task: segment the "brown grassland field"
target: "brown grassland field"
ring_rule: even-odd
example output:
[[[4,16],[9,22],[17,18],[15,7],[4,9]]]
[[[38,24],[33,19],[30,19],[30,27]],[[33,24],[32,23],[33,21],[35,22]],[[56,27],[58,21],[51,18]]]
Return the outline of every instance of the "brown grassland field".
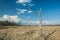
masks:
[[[10,28],[6,28],[2,26],[1,28],[0,26],[0,40],[60,40],[60,26],[43,26],[42,30],[43,28],[43,36],[41,38],[40,33],[40,27],[38,26],[26,26],[28,27],[24,26],[10,26],[12,27],[8,26]],[[55,29],[56,31],[53,33],[52,33]],[[48,34],[51,33],[51,35]],[[48,35],[48,36],[47,37],[47,35]]]

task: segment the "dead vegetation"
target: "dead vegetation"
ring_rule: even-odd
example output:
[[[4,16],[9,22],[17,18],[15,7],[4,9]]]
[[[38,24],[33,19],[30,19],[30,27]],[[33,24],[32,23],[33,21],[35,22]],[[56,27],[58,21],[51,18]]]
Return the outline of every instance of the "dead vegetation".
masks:
[[[40,29],[37,25],[37,28],[36,26],[28,27],[20,26],[22,27],[13,28],[15,27],[4,29],[0,29],[0,40],[60,40],[60,34],[59,36],[60,32],[59,29],[60,31],[60,27],[56,26],[52,26],[51,28],[51,26],[47,26],[45,27],[44,25],[43,30],[44,35],[41,37],[40,34]]]

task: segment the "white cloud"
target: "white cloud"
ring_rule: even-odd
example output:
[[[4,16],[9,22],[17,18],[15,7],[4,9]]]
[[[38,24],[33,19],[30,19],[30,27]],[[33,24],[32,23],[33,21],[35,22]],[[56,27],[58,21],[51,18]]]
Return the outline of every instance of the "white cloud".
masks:
[[[26,6],[30,6],[31,7],[35,5],[30,3],[31,4],[25,4],[25,3],[21,5]]]
[[[45,25],[48,24],[46,25],[50,24],[50,21],[46,20],[45,20],[41,22],[43,23],[41,24]]]
[[[39,25],[40,20],[39,22],[39,20],[33,21],[35,20],[23,20],[16,15],[11,16],[9,15],[2,15],[4,16],[0,18],[0,21],[5,21],[16,22],[17,23],[21,21],[22,23],[26,23],[23,25],[27,24],[28,25]],[[44,25],[56,25],[60,24],[60,20],[43,20],[42,23]],[[29,16],[28,18],[30,18]]]
[[[16,3],[19,4],[19,3],[24,6],[34,6],[34,4],[31,4],[32,0],[17,0]],[[29,4],[28,5],[28,3],[29,3]]]
[[[32,13],[32,10],[29,10],[28,13]]]
[[[22,20],[16,15],[13,16],[5,15],[0,19],[0,21],[7,21],[19,23],[18,22]]]
[[[29,6],[34,6],[34,4],[29,4]]]
[[[23,3],[21,4],[26,3],[31,3],[31,0],[17,0],[16,3]]]
[[[26,6],[26,4],[21,4],[24,6]]]
[[[23,25],[27,24],[25,25],[38,25],[39,23],[39,21],[28,20],[24,20],[21,22],[26,23]]]
[[[14,16],[10,16],[10,20],[8,21],[15,22],[19,22],[21,19],[16,15]]]
[[[21,14],[19,13],[23,13],[27,12],[27,9],[18,9],[18,13]]]
[[[21,22],[26,23],[28,24],[26,25],[39,25],[40,23],[39,22],[41,21],[37,20],[36,21],[32,20],[24,20]],[[50,23],[50,21],[45,20],[41,22],[43,23],[41,24],[45,25],[49,25]]]
[[[56,25],[60,24],[60,20],[45,20],[41,22],[43,23],[41,24],[46,25]]]
[[[8,15],[4,15],[0,20],[2,21],[6,21],[10,18],[9,17]]]
[[[32,11],[33,10],[21,9],[17,8],[18,11],[17,14],[23,13],[28,12],[26,13],[31,13]]]
[[[42,25],[59,25],[60,23],[60,21],[58,20],[43,20],[42,23]],[[41,21],[37,20],[36,21],[30,20],[23,20],[22,22],[28,25],[39,25],[39,22]]]

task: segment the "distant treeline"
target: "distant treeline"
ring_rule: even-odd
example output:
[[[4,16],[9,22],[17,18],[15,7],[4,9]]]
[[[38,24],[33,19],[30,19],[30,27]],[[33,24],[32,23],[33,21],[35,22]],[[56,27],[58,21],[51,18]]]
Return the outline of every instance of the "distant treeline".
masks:
[[[0,21],[0,26],[19,26],[22,25],[14,22],[4,21]]]

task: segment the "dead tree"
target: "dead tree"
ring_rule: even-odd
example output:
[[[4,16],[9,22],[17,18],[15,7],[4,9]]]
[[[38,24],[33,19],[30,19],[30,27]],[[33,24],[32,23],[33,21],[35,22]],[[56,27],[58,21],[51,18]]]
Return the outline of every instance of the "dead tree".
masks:
[[[55,30],[53,31],[52,32],[47,34],[46,36],[45,33],[42,37],[45,39],[43,40],[48,40],[51,35],[57,31]]]

